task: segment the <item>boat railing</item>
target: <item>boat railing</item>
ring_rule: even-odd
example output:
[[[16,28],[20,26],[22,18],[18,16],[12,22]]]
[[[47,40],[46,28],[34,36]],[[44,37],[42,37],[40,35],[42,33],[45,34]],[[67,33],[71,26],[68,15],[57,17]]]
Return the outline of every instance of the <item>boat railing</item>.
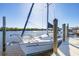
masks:
[[[22,42],[22,37],[20,37],[20,34],[10,34],[10,39],[14,39],[7,43],[7,45],[11,45],[11,44],[13,45],[13,44],[18,44]],[[16,40],[16,39],[18,39]],[[15,40],[14,40],[15,39]]]
[[[39,41],[37,40],[35,40],[33,36],[29,34],[30,35],[24,35],[22,38],[20,34],[10,34],[11,39],[12,38],[16,38],[17,36],[18,40],[19,41],[13,41],[9,42],[8,46],[9,45],[18,43],[16,44],[20,44],[23,43],[23,40],[27,40],[27,43],[37,42]],[[29,38],[26,37],[29,36]],[[37,43],[35,44],[38,45]],[[25,38],[24,39],[24,37],[25,37]]]

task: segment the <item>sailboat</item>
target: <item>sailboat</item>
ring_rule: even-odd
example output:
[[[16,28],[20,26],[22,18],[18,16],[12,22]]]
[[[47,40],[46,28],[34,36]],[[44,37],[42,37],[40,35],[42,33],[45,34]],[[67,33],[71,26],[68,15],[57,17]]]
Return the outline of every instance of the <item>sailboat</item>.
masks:
[[[25,29],[29,19],[31,13],[34,5],[34,2],[32,5],[29,13],[25,24],[24,29],[20,37],[22,41],[19,43],[22,50],[25,54],[26,55],[30,55],[40,53],[44,51],[45,51],[49,50],[53,48],[53,36],[52,38],[53,35],[48,34],[48,28],[50,28],[54,26],[48,22],[48,10],[49,6],[47,2],[47,34],[42,34],[44,35],[34,37],[30,35],[28,36],[23,36]],[[61,40],[60,38],[59,40]]]
[[[42,51],[46,51],[52,49],[53,45],[53,39],[52,35],[49,35],[48,32],[48,28],[52,28],[51,27],[53,28],[53,25],[48,22],[48,18],[49,14],[48,16],[49,12],[49,8],[48,10],[49,6],[49,4],[47,2],[47,34],[44,34],[40,36],[36,37],[32,37],[32,36],[28,38],[27,39],[25,35],[25,38],[24,36],[22,37],[23,43],[21,44],[20,45],[21,48],[27,56],[28,55],[44,52]],[[32,9],[33,7],[33,3],[32,6],[30,13],[31,14]],[[21,37],[22,36],[24,32],[23,30]],[[24,29],[26,27],[25,25]],[[61,40],[60,38],[59,40]],[[30,16],[30,15],[29,15],[29,16]]]

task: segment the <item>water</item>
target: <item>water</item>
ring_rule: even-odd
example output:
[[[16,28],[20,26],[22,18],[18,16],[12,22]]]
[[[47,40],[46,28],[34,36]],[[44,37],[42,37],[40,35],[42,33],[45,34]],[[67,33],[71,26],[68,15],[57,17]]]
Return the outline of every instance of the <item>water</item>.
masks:
[[[10,42],[18,39],[15,38],[13,40],[11,37],[11,34],[17,34],[21,35],[22,31],[6,31],[6,42]],[[39,36],[46,33],[46,31],[25,31],[24,35],[28,35]],[[2,31],[0,31],[0,49],[2,46]]]

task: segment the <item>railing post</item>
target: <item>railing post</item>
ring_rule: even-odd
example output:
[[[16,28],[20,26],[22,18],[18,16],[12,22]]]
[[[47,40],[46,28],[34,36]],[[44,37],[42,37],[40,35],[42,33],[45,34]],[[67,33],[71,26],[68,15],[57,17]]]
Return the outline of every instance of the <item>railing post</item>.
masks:
[[[66,37],[66,31],[65,27],[66,29],[66,24],[64,24],[62,25],[63,29],[63,41],[65,41]]]
[[[58,45],[57,38],[58,26],[58,20],[55,18],[53,22],[54,26],[53,24],[53,41],[54,39],[53,44],[53,53],[57,53],[57,47]]]
[[[2,55],[5,56],[6,54],[6,18],[7,17],[3,16],[3,28],[2,32],[3,30],[3,35],[2,46]]]

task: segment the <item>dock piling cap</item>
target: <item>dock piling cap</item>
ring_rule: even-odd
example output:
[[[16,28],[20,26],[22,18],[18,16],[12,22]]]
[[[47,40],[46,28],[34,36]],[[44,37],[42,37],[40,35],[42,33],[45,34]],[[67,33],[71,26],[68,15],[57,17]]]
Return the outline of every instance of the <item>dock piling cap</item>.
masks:
[[[6,18],[4,15],[3,18]]]
[[[57,22],[59,20],[56,18],[55,17],[54,22]]]

